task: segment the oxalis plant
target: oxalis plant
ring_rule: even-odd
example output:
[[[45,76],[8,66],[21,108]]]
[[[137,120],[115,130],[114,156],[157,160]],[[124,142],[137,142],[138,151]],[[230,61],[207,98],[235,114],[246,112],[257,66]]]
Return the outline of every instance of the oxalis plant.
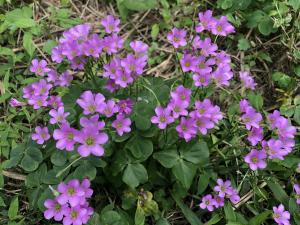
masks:
[[[300,188],[293,178],[292,183],[296,195],[287,202],[285,198],[264,206],[266,211],[247,215],[238,212],[239,207],[250,199],[257,187],[250,184],[269,185],[273,192],[284,191],[272,178],[274,164],[283,160],[294,149],[296,129],[278,110],[268,113],[263,110],[259,96],[255,93],[257,84],[249,71],[241,71],[235,78],[230,56],[217,45],[218,39],[222,44],[226,36],[233,34],[235,30],[225,16],[214,17],[210,10],[199,13],[199,19],[191,29],[174,28],[165,35],[173,51],[172,56],[175,62],[171,66],[178,76],[168,79],[143,75],[148,68],[148,45],[140,40],[129,40],[120,36],[120,20],[110,15],[101,20],[102,29],[100,34],[92,32],[91,26],[87,24],[78,25],[64,32],[57,45],[52,50],[50,67],[45,59],[34,59],[29,70],[38,77],[23,89],[23,101],[12,99],[12,106],[33,108],[38,116],[32,136],[23,144],[12,151],[12,156],[25,151],[25,156],[10,161],[11,166],[21,159],[20,166],[29,173],[26,180],[30,205],[39,207],[47,220],[57,221],[65,225],[98,224],[169,224],[170,212],[178,205],[189,224],[198,225],[205,221],[209,224],[224,224],[223,210],[228,224],[261,224],[265,222],[287,225],[292,217],[287,208],[292,204],[300,204]],[[292,176],[296,177],[296,167]]]

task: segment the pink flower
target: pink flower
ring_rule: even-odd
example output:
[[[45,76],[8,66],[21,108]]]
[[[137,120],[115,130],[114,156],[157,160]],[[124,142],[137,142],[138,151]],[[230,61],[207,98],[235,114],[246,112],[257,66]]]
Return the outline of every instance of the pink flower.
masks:
[[[120,22],[120,20],[115,18],[115,17],[111,15],[108,15],[101,20],[101,25],[105,28],[105,32],[109,34],[112,33],[118,33],[120,30],[119,26]]]
[[[174,28],[167,34],[167,38],[170,43],[175,47],[173,48],[179,48],[181,46],[185,46],[187,43],[185,39],[186,33],[187,32],[183,29]]]
[[[300,188],[299,184],[295,184],[294,183],[293,188],[296,193],[296,201],[299,206],[300,204]]]
[[[251,76],[249,72],[245,71],[241,71],[239,74],[241,82],[242,82],[243,86],[247,89],[255,90],[255,86],[257,85],[254,80],[252,76]]]
[[[78,131],[76,129],[69,127],[71,126],[67,123],[63,123],[59,129],[55,129],[53,134],[53,138],[57,141],[56,144],[56,148],[62,150],[66,149],[68,151],[72,151],[76,142],[75,143],[74,137],[78,135]]]
[[[131,124],[131,120],[129,118],[125,118],[123,114],[118,114],[116,120],[115,119],[112,123],[112,128],[113,126],[116,130],[119,136],[121,136],[125,133],[129,133],[131,130],[130,126]]]
[[[63,107],[59,107],[57,110],[53,109],[49,111],[49,115],[53,117],[51,118],[50,119],[50,124],[63,123],[67,122],[66,121],[66,117],[71,113],[67,112],[64,112],[64,107],[62,106]]]
[[[57,200],[47,199],[44,203],[44,205],[46,209],[44,212],[44,217],[48,220],[52,218],[54,218],[55,221],[61,221],[63,218],[68,212],[69,208],[67,204],[64,204],[62,205],[57,202]]]
[[[214,210],[214,206],[216,203],[215,204],[215,199],[213,199],[212,195],[208,194],[210,195],[207,195],[203,197],[202,196],[202,200],[200,204],[199,205],[201,209],[206,209],[211,212],[212,211]]]
[[[243,114],[241,118],[244,123],[245,123],[246,127],[246,129],[250,130],[252,128],[250,127],[258,128],[260,127],[260,123],[262,120],[263,119],[261,114],[259,113],[253,108],[248,107],[245,113],[246,114]]]
[[[47,73],[51,71],[50,70],[47,66],[47,62],[44,60],[38,61],[37,59],[33,59],[32,62],[32,66],[30,67],[30,71],[34,73],[39,76],[44,76],[46,72]]]
[[[177,127],[176,125],[176,131],[177,131],[179,136],[185,139],[186,142],[190,141],[193,137],[195,137],[197,133],[197,129],[195,125],[195,120],[191,118],[187,118],[181,117],[180,123]]]
[[[218,196],[222,198],[223,198],[227,195],[231,195],[232,194],[231,183],[229,180],[226,180],[225,182],[221,179],[217,179],[217,183],[218,185],[214,187],[214,191],[218,192]]]
[[[82,93],[79,99],[76,100],[77,104],[81,106],[82,109],[83,107],[83,114],[87,115],[90,114],[94,114],[94,113],[102,111],[105,106],[105,97],[101,94],[100,93],[94,94],[90,91],[86,91]]]
[[[167,125],[174,122],[174,118],[171,115],[171,110],[168,108],[163,108],[159,106],[160,107],[156,107],[155,110],[156,116],[154,116],[151,118],[151,122],[155,124],[158,124],[158,126],[160,129],[164,129],[168,126]]]
[[[266,168],[267,164],[266,165],[266,160],[267,156],[265,151],[263,150],[257,151],[259,150],[253,149],[252,149],[250,153],[245,156],[245,162],[248,163],[252,171],[253,170],[262,169]]]
[[[273,206],[273,217],[276,223],[280,225],[290,225],[290,221],[289,223],[290,217],[290,213],[287,211],[285,211],[284,207],[281,203],[278,207]]]
[[[50,139],[50,135],[47,127],[42,127],[38,126],[35,128],[35,132],[36,133],[32,134],[32,140],[35,140],[38,144],[42,144],[46,141]]]
[[[211,31],[214,35],[225,36],[226,36],[231,33],[234,33],[235,31],[234,27],[229,23],[227,17],[225,16],[221,16],[220,19],[216,19],[215,22],[215,23],[212,27]]]

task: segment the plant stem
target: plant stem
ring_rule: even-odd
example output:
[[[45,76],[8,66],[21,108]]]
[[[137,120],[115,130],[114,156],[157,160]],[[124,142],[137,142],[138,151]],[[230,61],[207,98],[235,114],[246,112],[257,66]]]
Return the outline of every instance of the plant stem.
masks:
[[[80,157],[76,159],[72,162],[66,167],[57,173],[56,176],[57,177],[61,176],[63,173],[75,163],[84,157],[81,157],[83,156]]]

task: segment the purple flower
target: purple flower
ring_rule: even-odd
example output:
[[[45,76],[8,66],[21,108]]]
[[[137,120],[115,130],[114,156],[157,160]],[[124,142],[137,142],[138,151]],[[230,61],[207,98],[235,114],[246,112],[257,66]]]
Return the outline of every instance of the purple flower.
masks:
[[[122,70],[121,65],[121,59],[116,57],[114,57],[108,64],[104,64],[103,68],[104,68],[103,78],[104,77],[109,77],[113,79],[115,79],[117,75],[117,71]]]
[[[88,209],[82,206],[78,205],[70,209],[69,210],[69,211],[65,216],[63,220],[63,225],[81,225],[87,223],[87,222],[92,214],[92,213],[88,211]]]
[[[53,117],[51,118],[50,119],[50,124],[63,123],[67,122],[66,121],[66,117],[71,113],[67,112],[64,112],[64,107],[62,106],[63,107],[59,107],[57,110],[53,109],[49,111],[49,115]]]
[[[147,58],[147,53],[149,46],[145,43],[141,41],[137,41],[139,40],[130,42],[130,46],[133,50],[135,53],[135,55],[137,58],[140,57],[144,59],[142,60],[146,60]]]
[[[130,126],[131,124],[131,120],[129,118],[125,118],[123,114],[118,114],[116,120],[115,119],[112,123],[112,127],[115,128],[119,136],[121,136],[125,133],[129,133],[131,130]]]
[[[107,36],[103,38],[102,42],[103,50],[109,55],[119,52],[117,51],[123,47],[124,40],[123,38],[118,36],[118,35],[114,33],[114,34],[110,35],[112,36]]]
[[[128,54],[125,58],[121,60],[121,66],[124,68],[125,72],[130,73],[136,73],[137,75],[141,75],[146,64],[146,61],[143,60],[139,58],[134,58],[136,57],[132,54]]]
[[[44,207],[45,205],[46,209],[44,213],[44,217],[48,220],[52,218],[54,218],[55,221],[61,221],[63,218],[68,212],[69,208],[67,204],[64,204],[62,205],[57,202],[57,200],[48,199],[44,202]]]
[[[71,68],[74,70],[84,70],[85,66],[87,62],[87,60],[85,58],[81,57],[78,57],[74,58],[71,62]]]
[[[32,134],[32,140],[35,140],[38,144],[42,144],[46,141],[50,139],[50,135],[47,127],[42,127],[38,126],[35,128],[35,132],[36,133]]]
[[[95,129],[100,130],[102,130],[105,126],[105,122],[101,121],[99,121],[99,115],[96,114],[96,115],[91,116],[89,119],[85,117],[80,118],[80,125],[85,128],[91,127],[91,129],[97,128]]]
[[[295,195],[296,198],[296,201],[299,206],[300,204],[300,188],[299,184],[295,184],[294,183],[293,188],[296,193],[296,197]]]
[[[185,105],[184,105],[180,103],[182,102],[178,101],[171,100],[167,107],[168,108],[172,111],[172,115],[174,119],[176,119],[180,117],[181,116],[186,116],[188,115],[188,111],[186,109]]]
[[[215,206],[214,204],[215,208],[219,208],[224,206],[224,198],[219,196],[214,196]]]
[[[52,61],[57,63],[61,63],[63,61],[63,57],[64,57],[62,53],[62,48],[59,44],[59,46],[57,46],[52,49],[51,56]]]
[[[90,187],[91,183],[90,183],[89,179],[85,178],[87,179],[83,179],[82,184],[81,182],[81,187],[84,192],[84,197],[86,198],[90,198],[92,196],[93,192],[93,191]]]
[[[217,69],[213,72],[212,73],[212,77],[214,80],[217,86],[229,86],[229,80],[232,79],[233,75],[232,71],[231,70],[230,65],[225,65],[221,64],[223,65],[219,65]]]
[[[180,123],[177,127],[176,125],[176,131],[177,131],[179,136],[185,139],[186,142],[190,141],[192,138],[196,136],[197,132],[197,128],[195,126],[195,120],[191,118],[187,118],[181,117]]]
[[[197,74],[197,73],[193,75],[194,84],[196,87],[207,86],[209,85],[211,77],[210,73],[206,74]]]
[[[68,87],[71,83],[72,79],[73,81],[73,75],[68,71],[66,71],[60,75],[58,80],[57,83],[60,86],[64,87]]]
[[[44,96],[44,95],[42,96],[34,96],[28,100],[28,104],[33,106],[34,109],[38,109],[42,107],[46,107],[48,104],[47,100],[48,96]]]
[[[105,28],[105,32],[109,34],[112,33],[118,33],[120,30],[119,26],[120,22],[120,20],[115,18],[115,17],[111,15],[108,15],[101,20],[101,25]]]
[[[262,115],[259,113],[253,108],[248,107],[245,113],[246,114],[243,114],[241,118],[244,123],[245,123],[246,127],[246,129],[250,130],[252,128],[250,127],[258,128],[260,127],[260,123],[262,120]]]
[[[214,191],[218,192],[218,196],[222,198],[223,198],[227,195],[231,195],[232,194],[231,183],[229,180],[226,180],[225,182],[221,179],[217,179],[217,183],[218,185],[214,187]]]
[[[266,165],[266,160],[267,156],[265,151],[263,150],[257,151],[259,150],[253,149],[252,149],[250,153],[246,155],[244,159],[246,163],[248,163],[252,171],[253,170],[262,169],[266,168],[267,164]]]
[[[196,57],[195,57],[190,54],[184,54],[182,58],[181,57],[180,62],[183,72],[185,72],[194,71],[196,68]]]
[[[53,138],[57,141],[56,144],[56,148],[62,150],[66,149],[68,151],[72,151],[74,148],[74,144],[76,143],[74,139],[74,137],[78,135],[78,131],[76,129],[69,127],[71,126],[67,123],[63,123],[59,129],[55,129],[53,134]]]
[[[128,99],[122,100],[121,99],[118,103],[119,113],[123,113],[127,115],[129,115],[132,111],[133,106],[133,102],[129,97]]]
[[[50,96],[48,101],[47,104],[49,106],[54,109],[56,109],[60,107],[64,106],[60,96]]]
[[[211,72],[212,71],[212,67],[211,66],[215,64],[215,60],[211,58],[210,57],[207,61],[206,58],[204,56],[200,56],[196,58],[197,65],[196,70],[197,73],[202,74],[207,74]]]
[[[105,89],[112,93],[121,88],[120,87],[120,86],[115,83],[115,80],[111,79],[109,79],[106,84],[105,87]]]
[[[261,140],[262,142],[263,136],[263,128],[261,127],[258,128],[252,127],[250,133],[248,135],[247,139],[251,144],[253,146],[257,145]]]
[[[57,198],[56,198],[59,204],[63,205],[68,203],[73,207],[77,206],[81,202],[82,198],[84,198],[85,193],[81,186],[79,181],[76,179],[72,179],[74,180],[70,180],[67,184],[63,183],[63,182],[59,184],[57,189],[60,194]]]
[[[278,135],[282,138],[284,139],[289,138],[293,139],[296,133],[296,128],[290,124],[287,118],[283,117],[282,117],[278,120],[280,121],[277,126],[278,131]]]
[[[270,141],[263,141],[262,144],[263,149],[265,150],[268,155],[269,159],[273,159],[278,158],[276,159],[284,160],[284,156],[288,154],[289,153],[285,151],[283,147],[284,147],[282,141],[273,139],[268,140]]]
[[[9,101],[9,105],[12,107],[16,107],[26,105],[26,103],[25,102],[21,102],[14,98],[13,98]]]
[[[83,114],[87,115],[89,114],[93,114],[97,112],[101,112],[103,109],[105,105],[105,97],[101,94],[100,93],[94,94],[90,91],[86,91],[82,93],[79,99],[77,99],[76,103],[81,106],[82,109],[83,107]]]
[[[186,30],[182,29],[174,28],[167,34],[167,38],[170,43],[175,47],[173,48],[179,48],[181,46],[185,46],[187,43],[185,39],[186,35]]]
[[[38,61],[37,59],[33,59],[32,62],[32,66],[30,67],[30,71],[34,73],[39,76],[44,76],[46,72],[47,73],[51,71],[50,70],[47,66],[47,62],[44,60]]]
[[[203,209],[207,208],[208,211],[213,211],[214,209],[215,201],[213,197],[211,196],[213,195],[208,194],[210,195],[203,196],[202,199],[201,203],[199,205],[201,209]]]
[[[197,43],[197,48],[201,49],[200,54],[203,56],[207,57],[211,55],[215,54],[215,53],[218,48],[218,46],[216,44],[212,43],[210,38],[208,37],[203,40],[200,39]],[[214,63],[216,62],[214,59]],[[193,47],[195,47],[194,45]]]
[[[131,74],[131,72],[128,73],[128,72],[122,70],[118,70],[117,72],[116,70],[116,76],[114,77],[115,81],[114,79],[115,84],[123,88],[127,87],[129,85],[127,84],[133,83],[134,80]]]
[[[174,101],[178,102],[182,102],[181,103],[184,107],[188,107],[190,101],[191,91],[190,89],[186,88],[182,85],[181,85],[177,87],[175,91],[171,92],[171,97]]]
[[[96,156],[103,156],[104,154],[104,150],[102,146],[104,144],[108,141],[108,137],[106,133],[99,133],[97,129],[90,129],[93,127],[88,127],[82,129],[79,134],[74,137],[75,141],[81,144],[78,148],[78,152],[82,157],[86,157],[92,154]]]
[[[233,188],[231,188],[231,192],[233,193],[228,196],[225,197],[228,197],[233,204],[237,204],[240,200],[240,196],[238,194],[237,190]]]
[[[216,20],[212,15],[212,11],[210,10],[208,10],[204,12],[200,12],[198,15],[200,23],[196,26],[195,30],[199,33],[205,30],[211,30],[211,28],[215,25],[216,21]]]
[[[296,172],[299,173],[300,173],[300,163],[297,164]]]
[[[151,122],[155,124],[158,124],[158,127],[161,129],[165,129],[167,125],[174,122],[174,118],[171,115],[171,110],[168,108],[163,108],[159,106],[155,108],[155,110],[156,116],[154,116],[151,118]]]
[[[280,225],[290,225],[290,221],[289,223],[290,217],[290,213],[287,211],[285,211],[284,207],[281,203],[278,207],[273,206],[273,217],[276,223]]]
[[[104,105],[98,112],[104,115],[109,118],[110,117],[111,117],[116,113],[117,113],[119,109],[118,110],[118,106],[114,100],[108,100]]]
[[[221,16],[220,19],[217,20],[216,18],[215,23],[212,27],[211,31],[214,35],[225,36],[226,36],[231,33],[235,32],[235,30],[233,26],[229,23],[227,17],[225,16]]]
[[[255,86],[257,85],[254,80],[252,76],[248,73],[250,72],[245,71],[241,71],[240,73],[239,71],[239,76],[242,83],[245,88],[248,89],[255,90]]]
[[[42,79],[40,81],[33,83],[32,82],[32,87],[34,90],[34,95],[37,96],[41,95],[48,96],[50,89],[53,87],[52,84],[47,83],[46,80]]]
[[[208,129],[212,129],[214,127],[214,123],[208,118],[204,117],[200,117],[198,116],[196,111],[194,111],[190,113],[190,117],[194,119],[195,123],[194,125],[199,131],[202,135],[206,135]]]
[[[279,126],[280,122],[281,117],[282,119],[280,112],[278,110],[274,110],[272,114],[268,114],[268,116],[267,117],[271,127],[273,129]]]
[[[99,58],[100,55],[102,51],[101,40],[97,34],[93,34],[90,39],[86,41],[83,45],[84,45],[83,50],[85,56],[91,56],[95,58]]]
[[[56,84],[56,81],[59,79],[58,74],[55,70],[52,70],[48,72],[47,82],[50,83]]]
[[[240,106],[240,111],[244,113],[246,112],[248,108],[253,108],[249,105],[251,104],[245,99],[242,99],[239,104]]]

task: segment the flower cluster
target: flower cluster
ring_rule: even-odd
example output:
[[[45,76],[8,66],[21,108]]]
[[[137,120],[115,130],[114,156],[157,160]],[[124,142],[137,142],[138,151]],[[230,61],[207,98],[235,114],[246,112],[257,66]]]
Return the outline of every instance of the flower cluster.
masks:
[[[218,46],[208,37],[201,39],[199,35],[191,36],[187,41],[186,38],[187,32],[183,29],[174,28],[168,33],[167,37],[168,41],[176,48],[187,46],[190,41],[191,49],[184,49],[183,57],[180,60],[181,68],[184,73],[188,72],[193,74],[192,77],[194,81],[194,86],[199,87],[208,86],[211,81],[215,82],[217,86],[229,86],[229,81],[234,76],[230,66],[231,60],[229,56],[223,51],[218,51]],[[206,29],[216,35],[226,36],[228,34],[234,32],[233,26],[228,22],[226,17],[224,15],[219,19],[212,17],[212,12],[209,10],[203,13],[199,13],[199,17],[200,23],[196,27],[196,32],[202,32]]]
[[[213,194],[209,194],[202,197],[201,202],[199,205],[201,209],[206,209],[209,211],[213,211],[218,208],[223,207],[224,205],[225,198],[229,199],[233,204],[239,203],[240,199],[240,198],[236,189],[233,188],[230,181],[228,180],[224,181],[221,179],[217,179],[217,184],[213,189],[215,193]]]
[[[120,136],[131,131],[130,124],[131,126],[131,120],[125,116],[131,112],[133,103],[130,99],[122,100],[118,103],[111,99],[106,101],[104,96],[100,93],[95,94],[90,91],[84,91],[76,102],[83,110],[83,115],[92,115],[89,117],[81,117],[80,121],[81,129],[79,130],[72,128],[66,120],[68,113],[65,113],[63,107],[58,108],[58,110],[52,110],[48,113],[52,116],[49,123],[60,123],[60,127],[54,130],[53,137],[56,141],[56,147],[61,150],[73,151],[75,144],[79,144],[77,151],[82,157],[86,157],[92,154],[96,156],[100,156],[104,155],[104,150],[102,145],[108,141],[108,135],[102,131],[105,126],[105,122],[98,119],[104,117],[108,118],[112,117],[116,114],[116,119],[112,122],[112,126]]]
[[[48,199],[43,203],[46,209],[44,213],[44,217],[48,220],[52,219],[52,218],[56,221],[62,221],[63,225],[79,225],[86,224],[90,218],[94,211],[89,205],[87,199],[91,198],[93,191],[90,187],[90,182],[88,179],[84,179],[81,183],[78,179],[74,179],[66,183],[60,183],[57,188],[57,196],[53,199]]]
[[[263,132],[263,128],[261,125],[263,119],[262,115],[255,110],[249,103],[247,100],[244,99],[240,101],[240,110],[243,114],[241,118],[244,123],[245,123],[246,129],[250,131],[247,138],[251,145],[255,146],[260,143],[261,147],[261,150],[252,149],[249,154],[246,155],[245,160],[249,165],[252,170],[263,169],[267,166],[266,159],[276,159],[283,160],[285,156],[289,154],[292,150],[295,144],[294,137],[296,132],[296,128],[290,124],[287,118],[281,116],[280,112],[276,110],[272,113],[267,116],[269,125],[271,131],[275,130],[275,135],[276,133],[278,138],[272,137],[268,140],[264,139]]]
[[[198,134],[196,133],[201,133],[202,135],[206,135],[208,130],[213,128],[223,117],[219,107],[212,104],[209,99],[204,99],[204,101],[196,101],[193,108],[190,112],[188,111],[190,103],[191,91],[190,89],[186,88],[182,85],[179,85],[171,94],[171,99],[166,108],[158,106],[155,110],[156,115],[151,118],[151,122],[158,125],[159,129],[165,129],[167,125],[173,123],[177,119],[179,120],[179,124],[176,126],[176,130],[179,136],[183,138],[188,142]]]
[[[290,214],[287,210],[286,212],[285,209],[283,205],[281,203],[278,207],[274,206],[273,209],[273,217],[275,221],[278,225],[290,225]]]

